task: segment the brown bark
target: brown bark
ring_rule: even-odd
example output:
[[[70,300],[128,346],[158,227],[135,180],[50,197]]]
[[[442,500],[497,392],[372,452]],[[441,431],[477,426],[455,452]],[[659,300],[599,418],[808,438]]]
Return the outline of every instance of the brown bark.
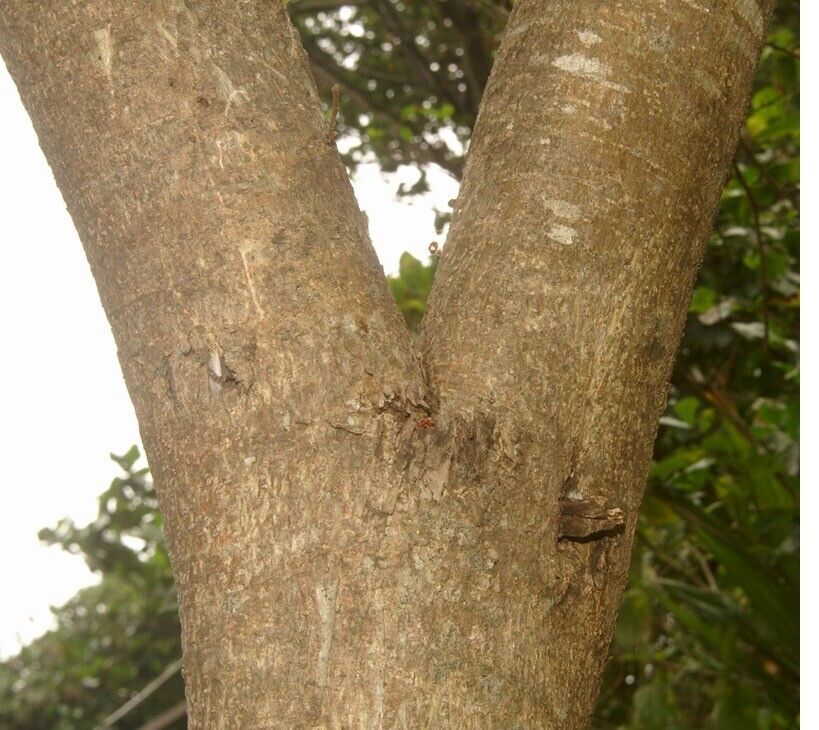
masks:
[[[654,435],[692,284],[736,139],[769,9],[752,0],[636,0],[630,2],[518,0],[487,88],[419,356],[391,300],[341,163],[327,136],[305,56],[279,2],[91,0],[77,3],[7,0],[0,7],[0,50],[20,90],[85,247],[110,321],[161,499],[180,598],[191,728],[398,727],[583,728],[588,723],[628,565],[632,536]]]

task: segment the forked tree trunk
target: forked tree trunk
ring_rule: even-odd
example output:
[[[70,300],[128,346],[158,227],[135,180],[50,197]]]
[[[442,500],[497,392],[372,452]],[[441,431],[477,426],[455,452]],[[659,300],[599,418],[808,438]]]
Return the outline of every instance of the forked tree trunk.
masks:
[[[517,0],[488,86],[418,355],[389,294],[338,154],[328,140],[307,63],[281,1],[4,0],[0,6],[0,50],[15,79],[84,245],[114,334],[160,495],[181,603],[190,727],[195,728],[583,728],[589,723],[626,574],[638,507],[692,284],[737,138],[770,8],[765,0]]]

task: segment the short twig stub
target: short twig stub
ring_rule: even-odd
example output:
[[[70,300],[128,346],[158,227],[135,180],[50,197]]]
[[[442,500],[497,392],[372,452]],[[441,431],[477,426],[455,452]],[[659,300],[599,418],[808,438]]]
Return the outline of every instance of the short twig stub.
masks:
[[[574,499],[565,497],[560,500],[559,533],[559,539],[582,541],[597,539],[610,535],[623,529],[625,521],[625,514],[621,508],[605,508],[599,498],[586,498]]]
[[[336,126],[340,105],[340,94],[341,88],[339,84],[332,85],[332,102],[325,139],[328,144],[333,144],[338,135]]]

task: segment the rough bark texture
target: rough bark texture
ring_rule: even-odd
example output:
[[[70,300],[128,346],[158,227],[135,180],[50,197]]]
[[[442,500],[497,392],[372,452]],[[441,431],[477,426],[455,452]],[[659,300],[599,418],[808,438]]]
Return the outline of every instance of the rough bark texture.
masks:
[[[326,132],[305,57],[280,2],[86,0],[82,2],[7,0],[0,5],[0,51],[14,76],[87,252],[114,335],[160,495],[181,603],[190,728],[584,728],[589,722],[626,573],[638,506],[690,291],[739,129],[769,9],[752,0],[517,1],[483,104],[424,333],[420,358],[391,299],[345,173]]]

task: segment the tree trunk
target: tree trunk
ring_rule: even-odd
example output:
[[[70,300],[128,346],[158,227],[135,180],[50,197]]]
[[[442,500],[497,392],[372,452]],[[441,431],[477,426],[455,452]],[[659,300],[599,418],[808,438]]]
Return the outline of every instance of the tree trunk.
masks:
[[[737,137],[770,7],[755,0],[517,1],[484,100],[418,355],[389,293],[338,155],[328,137],[304,53],[280,2],[90,0],[78,3],[5,0],[0,8],[0,50],[20,90],[86,250],[112,329],[161,500],[180,599],[190,728],[584,728],[589,723],[627,570],[638,507],[690,292]]]

